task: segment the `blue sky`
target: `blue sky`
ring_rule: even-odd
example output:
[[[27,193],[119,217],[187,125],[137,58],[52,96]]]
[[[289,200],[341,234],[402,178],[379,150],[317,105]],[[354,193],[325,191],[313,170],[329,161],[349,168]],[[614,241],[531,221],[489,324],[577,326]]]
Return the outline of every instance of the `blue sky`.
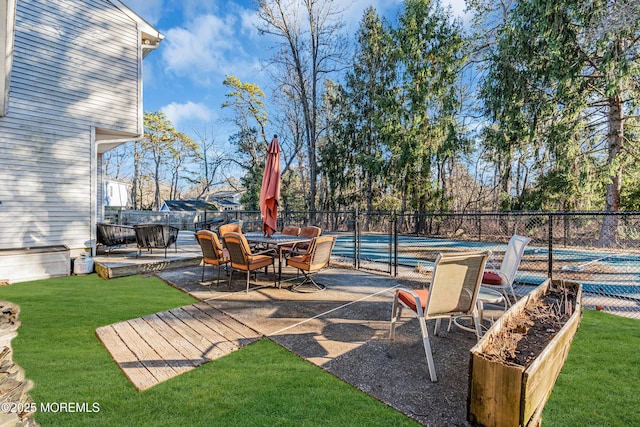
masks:
[[[220,126],[216,140],[225,139],[228,134],[222,121],[221,105],[225,100],[226,90],[222,83],[226,74],[237,76],[241,81],[258,84],[268,97],[270,92],[268,73],[264,70],[265,62],[273,55],[270,47],[274,43],[267,37],[258,33],[255,26],[259,23],[254,0],[124,0],[125,4],[162,33],[165,37],[159,48],[147,56],[143,62],[144,74],[144,90],[143,99],[145,111],[163,111],[178,130],[190,134],[193,129],[202,129],[203,122]],[[347,25],[347,35],[354,36],[365,9],[370,5],[374,6],[380,15],[394,21],[403,0],[354,0],[336,3],[345,8],[343,17]],[[453,13],[461,16],[464,9],[464,0],[443,0],[443,5],[451,4]]]

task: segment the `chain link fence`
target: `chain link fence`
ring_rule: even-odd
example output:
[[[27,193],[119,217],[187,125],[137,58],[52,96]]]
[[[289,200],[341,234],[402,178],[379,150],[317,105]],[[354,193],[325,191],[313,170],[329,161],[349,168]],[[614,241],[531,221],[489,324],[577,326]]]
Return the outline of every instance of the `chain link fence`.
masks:
[[[510,237],[515,233],[532,239],[525,251],[516,279],[516,292],[524,294],[547,278],[576,281],[583,284],[583,303],[585,307],[640,319],[640,251],[638,247],[640,235],[640,213],[635,212],[611,214],[603,213],[566,213],[562,212],[546,213],[511,212],[505,213],[441,214],[398,214],[395,219],[396,223],[397,254],[394,264],[411,268],[415,275],[429,270],[438,252],[473,250],[491,250],[493,255],[488,267],[498,269]]]
[[[585,307],[640,319],[640,212],[611,213],[565,212],[544,213],[534,212],[456,213],[451,214],[341,211],[279,211],[278,222],[279,230],[285,225],[316,225],[338,237],[333,254],[335,259],[359,269],[368,269],[396,276],[400,275],[410,278],[428,274],[438,253],[443,252],[479,250],[490,250],[494,253],[487,267],[498,269],[508,241],[514,233],[532,238],[525,251],[516,280],[516,293],[524,294],[547,278],[572,280],[583,284],[583,303]],[[123,211],[119,215],[119,223],[160,223],[174,225],[183,230],[195,230],[205,224],[240,221],[245,232],[262,230],[262,219],[259,211],[194,212],[188,213],[170,212]]]

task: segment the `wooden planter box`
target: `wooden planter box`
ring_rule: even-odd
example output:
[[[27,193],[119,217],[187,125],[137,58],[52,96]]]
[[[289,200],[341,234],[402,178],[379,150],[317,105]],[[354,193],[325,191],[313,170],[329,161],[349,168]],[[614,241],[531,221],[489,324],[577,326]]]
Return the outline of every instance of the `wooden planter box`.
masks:
[[[71,271],[70,250],[65,246],[60,245],[56,246],[48,246],[14,249],[0,249],[0,282],[5,284],[65,276],[69,276]]]
[[[527,297],[522,299],[512,306],[489,330],[471,350],[470,359],[468,404],[468,419],[473,425],[492,426],[533,426],[539,424],[542,411],[565,361],[572,341],[580,323],[582,311],[581,303],[582,287],[579,283],[563,281],[565,286],[575,289],[575,309],[566,323],[528,367],[494,361],[484,356],[484,351],[493,339],[489,338],[504,330],[507,319],[521,313],[529,300],[545,294],[550,286],[561,282],[547,280],[537,288]]]

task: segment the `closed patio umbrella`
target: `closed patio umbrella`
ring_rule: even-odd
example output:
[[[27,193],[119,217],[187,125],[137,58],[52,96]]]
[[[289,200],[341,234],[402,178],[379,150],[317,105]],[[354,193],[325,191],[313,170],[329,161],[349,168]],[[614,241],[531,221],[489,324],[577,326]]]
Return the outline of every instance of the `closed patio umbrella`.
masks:
[[[277,229],[277,212],[280,194],[280,148],[276,134],[274,137],[268,147],[266,164],[262,184],[259,204],[263,219],[263,232],[270,237]]]

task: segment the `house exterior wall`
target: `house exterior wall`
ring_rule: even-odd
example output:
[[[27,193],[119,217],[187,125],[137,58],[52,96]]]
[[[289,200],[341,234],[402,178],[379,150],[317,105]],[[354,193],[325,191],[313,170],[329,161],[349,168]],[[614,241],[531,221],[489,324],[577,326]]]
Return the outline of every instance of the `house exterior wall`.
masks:
[[[95,248],[95,222],[102,214],[98,188],[101,184],[96,133],[96,128],[134,135],[142,133],[140,33],[134,20],[108,0],[26,0],[17,2],[13,59],[7,115],[0,119],[0,250],[58,245],[66,245],[72,253]]]

